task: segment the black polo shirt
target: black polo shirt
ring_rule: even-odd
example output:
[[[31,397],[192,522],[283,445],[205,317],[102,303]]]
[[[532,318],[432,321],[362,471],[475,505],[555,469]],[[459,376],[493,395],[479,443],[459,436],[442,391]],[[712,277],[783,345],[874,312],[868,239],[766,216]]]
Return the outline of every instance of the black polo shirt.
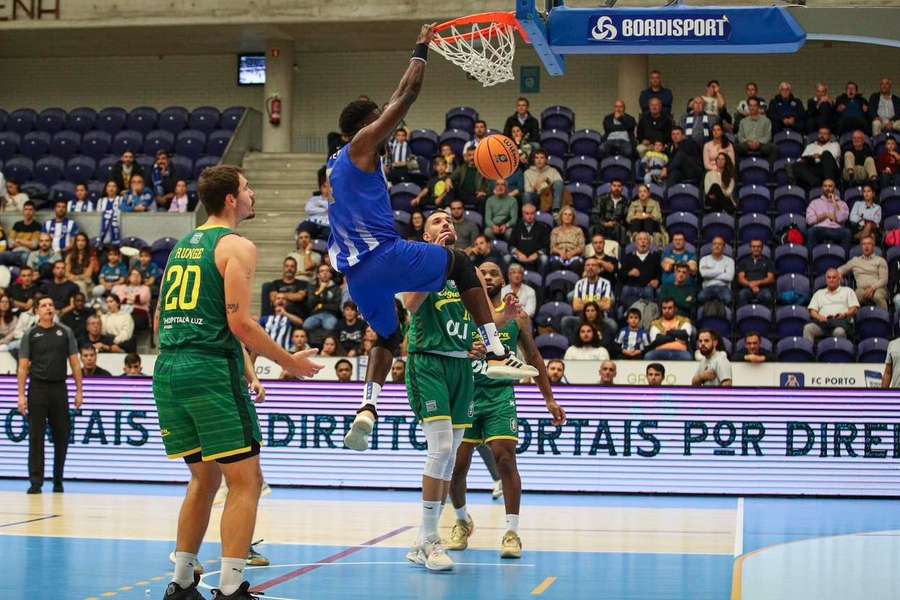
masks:
[[[738,273],[745,272],[745,278],[749,281],[758,281],[766,278],[769,273],[776,273],[774,262],[769,257],[761,256],[759,260],[754,260],[752,256],[748,255],[739,261],[736,270]]]
[[[61,310],[68,306],[71,300],[80,290],[76,284],[65,279],[61,284],[54,281],[45,282],[42,286],[42,292],[46,295],[52,298],[56,309]]]
[[[78,353],[75,337],[70,329],[63,325],[55,324],[49,328],[44,328],[40,324],[36,324],[23,336],[18,357],[31,360],[30,373],[33,380],[49,382],[60,382],[66,380],[69,357]]]

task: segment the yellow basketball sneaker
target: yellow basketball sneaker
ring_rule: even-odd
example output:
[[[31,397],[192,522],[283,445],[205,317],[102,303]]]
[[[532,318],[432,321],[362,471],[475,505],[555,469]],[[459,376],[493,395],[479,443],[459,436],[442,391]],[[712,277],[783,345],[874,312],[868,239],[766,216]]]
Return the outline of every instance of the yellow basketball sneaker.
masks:
[[[500,554],[501,558],[513,558],[517,559],[521,558],[522,550],[522,543],[517,533],[512,531],[507,531],[502,539]]]
[[[445,545],[447,550],[456,551],[461,551],[466,549],[468,545],[468,541],[474,531],[474,522],[470,516],[468,521],[457,519],[452,528],[449,540]]]

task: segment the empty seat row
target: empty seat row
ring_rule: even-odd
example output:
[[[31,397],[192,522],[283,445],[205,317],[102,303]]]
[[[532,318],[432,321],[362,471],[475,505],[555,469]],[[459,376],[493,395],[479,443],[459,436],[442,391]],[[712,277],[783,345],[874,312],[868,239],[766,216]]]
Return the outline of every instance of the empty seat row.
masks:
[[[189,111],[183,107],[169,107],[160,112],[153,108],[144,106],[129,111],[119,107],[110,107],[97,111],[88,107],[76,108],[69,112],[59,108],[48,108],[39,113],[32,109],[22,108],[9,113],[0,108],[0,131],[9,131],[24,135],[34,130],[52,134],[66,129],[82,133],[96,129],[104,131],[112,135],[124,129],[139,131],[145,134],[156,129],[161,129],[176,134],[185,129],[194,129],[209,133],[217,129],[235,130],[246,109],[238,106],[229,108],[223,111],[211,106],[205,106]]]

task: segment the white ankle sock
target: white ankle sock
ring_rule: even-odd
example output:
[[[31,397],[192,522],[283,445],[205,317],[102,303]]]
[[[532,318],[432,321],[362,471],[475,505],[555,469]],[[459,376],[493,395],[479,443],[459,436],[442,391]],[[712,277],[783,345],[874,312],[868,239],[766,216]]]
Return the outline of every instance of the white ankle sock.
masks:
[[[377,403],[382,387],[381,385],[376,382],[367,382],[364,387],[363,398],[361,404],[361,408],[368,404],[377,407]]]
[[[507,531],[517,532],[519,525],[519,515],[506,514],[507,526]]]
[[[438,536],[438,525],[440,517],[441,501],[422,501],[422,537],[424,541]]]
[[[246,557],[240,558],[231,558],[221,557],[221,569],[219,589],[225,595],[229,595],[235,592],[244,580],[243,574],[246,563]]]
[[[198,561],[198,555],[186,552],[175,552],[175,565],[173,581],[183,588],[187,588],[193,583],[194,577],[194,568]]]
[[[458,520],[466,521],[467,522],[471,520],[467,512],[466,506],[462,506],[462,507],[454,509]]]
[[[491,322],[477,327],[482,340],[486,340],[487,350],[499,356],[503,356],[506,352],[506,350],[502,343],[495,323]]]

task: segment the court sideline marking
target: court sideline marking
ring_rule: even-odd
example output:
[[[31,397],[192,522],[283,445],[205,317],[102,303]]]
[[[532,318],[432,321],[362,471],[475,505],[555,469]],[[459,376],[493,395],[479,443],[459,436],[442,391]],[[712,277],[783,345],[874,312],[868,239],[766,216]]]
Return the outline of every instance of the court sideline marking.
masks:
[[[51,515],[46,515],[38,517],[31,519],[14,522],[0,524],[0,528],[10,527],[18,525],[26,524],[34,522],[56,518],[62,516],[57,514],[53,514]]]
[[[550,587],[554,584],[557,578],[553,576],[548,577],[536,587],[532,590],[531,595],[536,596],[541,595]]]

